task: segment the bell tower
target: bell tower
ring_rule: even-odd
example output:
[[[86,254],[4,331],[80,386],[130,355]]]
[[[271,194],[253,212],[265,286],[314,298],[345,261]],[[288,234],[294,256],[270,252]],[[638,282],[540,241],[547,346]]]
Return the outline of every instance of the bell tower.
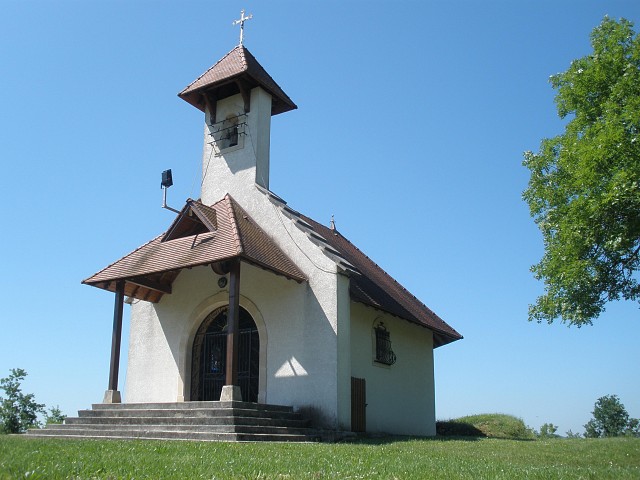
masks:
[[[203,112],[205,117],[201,199],[203,203],[210,205],[224,197],[228,193],[240,200],[256,184],[269,189],[269,161],[271,116],[298,108],[264,69],[246,47],[241,43],[177,95]],[[243,13],[240,23],[248,19]]]

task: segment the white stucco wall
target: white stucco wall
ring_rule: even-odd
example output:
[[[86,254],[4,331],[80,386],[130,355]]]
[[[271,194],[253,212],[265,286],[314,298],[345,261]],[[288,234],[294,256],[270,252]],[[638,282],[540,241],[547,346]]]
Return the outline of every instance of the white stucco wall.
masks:
[[[130,326],[128,360],[125,385],[125,398],[128,403],[147,402],[163,402],[176,401],[178,393],[178,367],[173,357],[171,344],[177,333],[177,325],[160,321],[154,305],[148,302],[136,301],[132,304]]]
[[[262,317],[266,335],[261,335],[261,347],[264,351],[259,402],[290,405],[304,410],[321,424],[333,428],[348,428],[350,420],[350,363],[348,355],[349,309],[347,278],[337,274],[335,264],[262,193],[252,184],[250,188],[237,189],[229,193],[271,237],[308,277],[308,281],[300,284],[243,262],[240,281],[241,303],[255,317],[246,304],[251,303]],[[156,306],[140,302],[132,308],[129,361],[125,397],[128,402],[189,400],[190,360],[193,335],[204,318],[216,308],[228,303],[228,291],[217,288],[217,277],[208,266],[183,270],[174,283],[172,294],[166,295]],[[339,355],[337,337],[339,318],[345,319],[340,324],[345,335]],[[340,281],[341,301],[336,293]],[[152,366],[147,358],[155,358]]]
[[[241,304],[252,316],[258,327],[261,348],[259,402],[289,405],[309,411],[324,425],[334,427],[337,423],[337,372],[338,364],[335,309],[329,308],[326,314],[327,303],[322,304],[312,286],[316,280],[301,284],[242,262],[240,278]],[[128,402],[169,402],[190,400],[191,355],[194,336],[201,323],[210,312],[228,303],[228,288],[220,289],[217,285],[218,276],[208,267],[199,267],[181,272],[173,285],[173,294],[164,296],[160,303],[137,302],[132,309],[128,370],[126,379],[125,394]]]
[[[433,336],[430,330],[357,303],[351,303],[352,322],[351,327],[351,350],[352,376],[366,379],[366,427],[368,432],[382,432],[409,435],[435,435],[435,395],[433,369]],[[375,336],[373,332],[374,324],[381,319],[389,332],[393,350],[397,357],[395,365],[387,366],[374,362],[375,354]]]
[[[260,177],[259,183],[268,185],[270,117],[270,96],[259,87],[251,91],[251,111],[248,115],[248,131],[242,144],[217,156],[209,144],[209,127],[205,126],[202,169],[204,177],[201,195],[203,203],[212,204],[228,193],[233,197],[307,276],[308,281],[300,284],[243,262],[240,281],[241,305],[251,313],[258,327],[261,345],[259,402],[291,405],[311,415],[316,422],[330,428],[350,429],[351,326],[348,279],[337,272],[336,265],[256,186],[256,169]],[[128,368],[125,389],[127,402],[168,402],[190,400],[191,351],[195,332],[206,316],[215,309],[228,303],[228,290],[217,288],[218,277],[208,266],[182,271],[173,284],[173,294],[165,295],[157,305],[138,301],[132,308]],[[217,121],[228,115],[245,113],[240,94],[217,102]]]
[[[251,111],[246,114],[246,125],[242,127],[238,146],[219,151],[211,144],[212,138],[210,134],[214,129],[210,127],[211,117],[207,109],[207,122],[204,127],[204,135],[202,173],[204,180],[201,191],[201,200],[206,204],[210,205],[223,198],[225,194],[243,191],[257,183],[266,188],[269,188],[269,175],[271,108],[271,96],[260,87],[255,87],[250,94]],[[222,121],[229,116],[241,116],[245,114],[243,98],[240,93],[216,102],[216,122]]]

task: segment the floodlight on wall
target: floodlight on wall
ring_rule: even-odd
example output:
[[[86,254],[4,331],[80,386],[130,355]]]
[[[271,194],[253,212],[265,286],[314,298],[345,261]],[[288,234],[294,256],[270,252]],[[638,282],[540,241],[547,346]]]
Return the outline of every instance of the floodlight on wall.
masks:
[[[162,174],[161,187],[166,188],[171,187],[173,184],[172,177],[172,173],[171,169],[169,169],[162,172]]]
[[[175,209],[168,206],[166,202],[167,193],[167,189],[173,185],[172,175],[171,168],[162,172],[161,187],[163,191],[163,201],[162,208],[172,211],[176,213],[181,213]]]

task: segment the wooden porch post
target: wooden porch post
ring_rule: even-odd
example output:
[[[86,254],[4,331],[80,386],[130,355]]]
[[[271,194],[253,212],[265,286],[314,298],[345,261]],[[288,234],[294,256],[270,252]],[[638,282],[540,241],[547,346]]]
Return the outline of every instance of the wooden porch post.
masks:
[[[227,320],[228,324],[227,337],[226,371],[225,381],[220,400],[223,401],[243,401],[238,383],[238,353],[239,331],[240,287],[240,260],[236,259],[232,261],[230,268],[229,293],[229,306]]]
[[[112,340],[109,380],[108,388],[104,397],[103,403],[121,403],[121,396],[118,390],[118,379],[120,355],[122,325],[124,298],[124,294],[125,280],[118,280],[116,283]]]

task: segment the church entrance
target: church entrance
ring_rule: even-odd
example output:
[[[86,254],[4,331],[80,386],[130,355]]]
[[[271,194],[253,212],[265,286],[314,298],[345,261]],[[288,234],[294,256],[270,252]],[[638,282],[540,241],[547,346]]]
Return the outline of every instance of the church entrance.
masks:
[[[227,306],[215,310],[206,317],[199,328],[194,339],[192,358],[191,401],[218,401],[225,382],[227,339]],[[243,401],[257,402],[259,381],[259,337],[256,325],[252,317],[244,308],[240,307],[239,319],[238,381],[241,391]]]

